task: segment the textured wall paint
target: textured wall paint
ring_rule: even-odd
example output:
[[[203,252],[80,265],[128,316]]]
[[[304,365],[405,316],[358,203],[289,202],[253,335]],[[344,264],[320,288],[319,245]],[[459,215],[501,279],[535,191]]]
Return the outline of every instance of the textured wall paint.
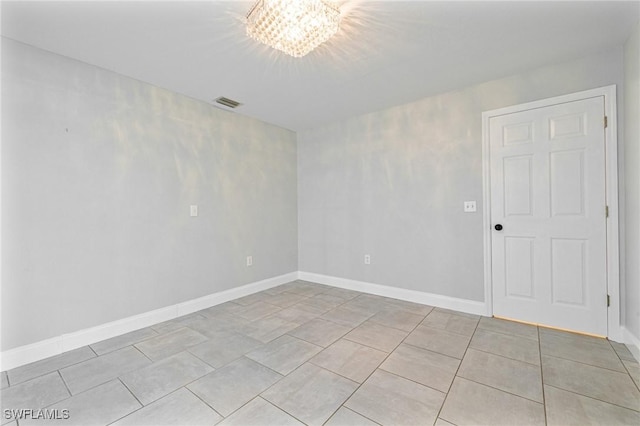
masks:
[[[293,132],[235,114],[111,72],[4,39],[2,46],[2,239],[2,351],[297,270],[296,137]],[[199,217],[189,217],[189,204],[199,204]],[[246,255],[253,255],[253,267],[245,267]]]
[[[640,23],[625,44],[624,75],[625,82],[624,99],[624,112],[626,117],[624,130],[625,174],[625,237],[626,246],[624,271],[625,281],[625,327],[640,341]]]
[[[213,108],[209,105],[100,69],[3,39],[2,274],[2,351],[8,349],[295,270],[308,271],[475,300],[483,300],[482,257],[481,111],[611,84],[622,84],[622,50],[617,50],[444,94],[298,134],[298,219],[296,215],[296,148],[293,132]],[[478,214],[462,213],[462,200],[478,200]],[[201,206],[199,218],[188,217],[189,203]],[[254,268],[245,268],[245,255],[254,255]],[[372,254],[372,265],[363,265],[363,254]]]
[[[483,111],[622,82],[622,48],[478,85],[307,131],[298,134],[299,267],[301,271],[317,273],[479,301],[484,299],[483,267],[481,117]],[[477,200],[478,213],[463,213],[464,200]],[[371,254],[371,265],[364,265],[363,254]]]

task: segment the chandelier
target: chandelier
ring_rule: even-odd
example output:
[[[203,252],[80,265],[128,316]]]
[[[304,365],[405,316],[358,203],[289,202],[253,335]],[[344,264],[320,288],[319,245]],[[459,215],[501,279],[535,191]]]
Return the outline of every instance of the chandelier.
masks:
[[[259,0],[247,14],[247,34],[256,40],[294,57],[302,57],[329,39],[338,31],[340,14],[337,6],[323,0]]]

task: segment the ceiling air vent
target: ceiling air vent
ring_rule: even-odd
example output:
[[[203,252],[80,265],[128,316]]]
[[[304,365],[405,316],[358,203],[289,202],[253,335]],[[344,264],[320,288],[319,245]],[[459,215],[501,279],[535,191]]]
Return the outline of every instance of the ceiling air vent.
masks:
[[[234,109],[241,105],[243,105],[242,104],[234,100],[224,97],[220,97],[216,99],[215,98],[215,102],[224,106]]]

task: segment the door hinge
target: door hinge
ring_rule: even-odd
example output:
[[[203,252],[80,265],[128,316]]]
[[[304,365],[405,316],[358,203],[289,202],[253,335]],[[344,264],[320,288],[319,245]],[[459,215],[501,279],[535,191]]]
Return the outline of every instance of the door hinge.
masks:
[[[610,307],[610,295],[607,295],[607,307]]]
[[[608,117],[606,116],[604,116],[604,128],[607,128],[608,126]]]
[[[607,204],[605,207],[605,217],[608,218],[609,216],[609,207]]]

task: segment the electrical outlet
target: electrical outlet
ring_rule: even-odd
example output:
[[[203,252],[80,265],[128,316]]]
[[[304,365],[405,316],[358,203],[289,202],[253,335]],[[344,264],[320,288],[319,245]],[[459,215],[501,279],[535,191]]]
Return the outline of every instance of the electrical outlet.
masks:
[[[371,264],[371,256],[369,254],[365,254],[364,257],[364,264],[368,265]]]
[[[477,201],[465,201],[464,204],[464,212],[475,212],[477,211],[476,202]]]
[[[252,266],[253,262],[252,256],[247,256],[246,261],[246,263],[247,267]]]
[[[190,205],[190,216],[193,217],[197,217],[198,215],[198,206],[196,205]]]

